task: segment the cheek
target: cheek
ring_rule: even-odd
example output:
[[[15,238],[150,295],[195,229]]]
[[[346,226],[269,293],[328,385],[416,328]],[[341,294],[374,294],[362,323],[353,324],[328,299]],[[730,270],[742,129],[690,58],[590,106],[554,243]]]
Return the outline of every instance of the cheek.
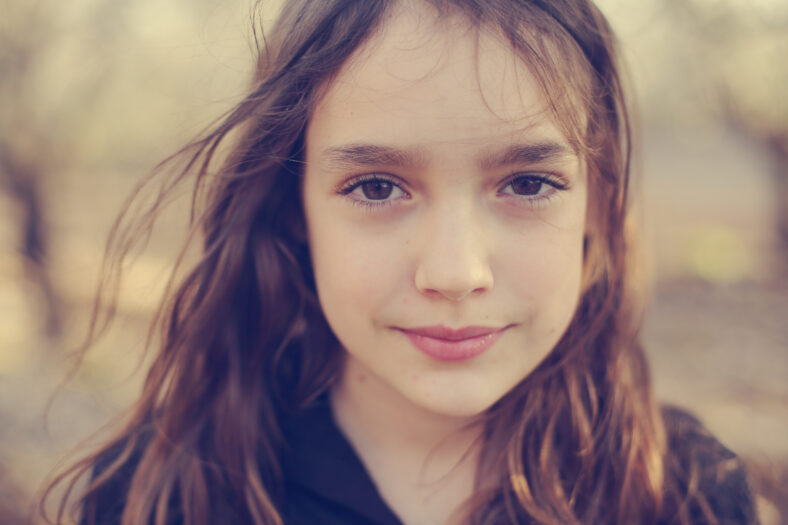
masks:
[[[363,230],[338,218],[332,219],[331,215],[324,215],[318,220],[313,220],[310,229],[310,242],[315,278],[321,303],[328,319],[352,312],[356,315],[360,312],[373,316],[388,304],[405,283],[401,277],[404,271],[401,252],[395,240]]]
[[[527,321],[542,328],[549,333],[563,331],[574,313],[580,294],[583,264],[582,242],[583,236],[582,228],[575,228],[564,230],[547,227],[538,231],[534,231],[519,242],[506,258],[503,280],[507,283],[514,294],[518,304],[527,309],[524,313]]]

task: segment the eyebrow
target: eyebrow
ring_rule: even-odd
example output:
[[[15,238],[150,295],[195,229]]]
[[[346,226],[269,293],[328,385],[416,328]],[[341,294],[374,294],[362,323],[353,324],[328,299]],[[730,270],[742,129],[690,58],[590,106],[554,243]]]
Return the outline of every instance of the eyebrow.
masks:
[[[502,150],[484,154],[479,158],[479,165],[484,169],[491,169],[511,165],[534,164],[542,162],[565,159],[569,159],[576,156],[573,150],[559,142],[550,141],[530,144],[514,144]]]
[[[337,169],[361,167],[392,166],[413,168],[426,164],[425,153],[418,148],[408,149],[402,149],[381,145],[357,143],[328,148],[323,152],[328,167]],[[576,156],[571,148],[561,143],[553,141],[548,141],[530,144],[515,144],[500,150],[484,153],[478,159],[478,163],[481,168],[487,170],[512,165],[533,164],[541,162],[571,158]]]
[[[405,150],[386,146],[370,144],[350,144],[348,145],[329,148],[324,151],[324,155],[329,166],[338,168],[347,167],[401,166],[406,167],[412,167],[424,165],[424,154],[417,149]]]

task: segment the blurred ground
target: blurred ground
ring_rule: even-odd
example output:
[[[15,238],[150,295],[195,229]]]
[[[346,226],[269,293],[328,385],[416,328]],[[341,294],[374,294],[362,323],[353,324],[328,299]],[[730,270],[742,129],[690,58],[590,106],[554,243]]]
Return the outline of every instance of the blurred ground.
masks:
[[[135,371],[145,338],[147,320],[166,277],[174,246],[182,237],[183,217],[167,219],[130,272],[115,328],[91,353],[73,380],[51,397],[71,365],[67,355],[83,335],[108,226],[135,181],[195,130],[231,104],[245,76],[248,54],[244,52],[245,17],[230,16],[214,0],[197,1],[191,16],[182,16],[182,3],[140,0],[135,10],[103,14],[101,30],[111,34],[104,46],[96,46],[96,34],[74,32],[69,45],[86,57],[83,63],[111,79],[81,112],[89,116],[74,133],[83,138],[74,157],[44,180],[43,196],[50,228],[52,277],[65,313],[61,339],[43,336],[42,295],[24,269],[17,252],[18,234],[14,227],[19,205],[0,192],[0,524],[15,525],[15,516],[27,515],[32,496],[65,453],[127,405],[138,390],[141,375]],[[753,479],[770,502],[763,501],[763,525],[788,524],[788,326],[788,265],[777,247],[773,166],[762,144],[717,122],[700,119],[667,119],[661,106],[645,113],[640,181],[635,186],[642,200],[640,224],[652,289],[643,335],[652,364],[656,392],[661,400],[691,408],[723,442],[753,465]],[[59,134],[72,140],[66,121],[45,116],[44,121],[60,125]],[[625,39],[645,33],[639,25],[622,32]],[[103,4],[98,0],[81,0],[72,6]],[[634,44],[632,60],[641,58],[642,48]],[[124,38],[132,39],[146,44],[120,45]],[[670,52],[658,56],[671,68]],[[663,34],[650,34],[652,41],[664,42]],[[609,0],[610,4],[627,9],[625,3]]]
[[[769,232],[769,194],[766,173],[757,174],[757,151],[732,145],[735,137],[710,131],[704,142],[683,142],[674,135],[653,129],[646,137],[644,159],[644,237],[651,240],[655,282],[643,335],[652,363],[656,389],[660,399],[692,409],[725,444],[763,469],[783,469],[788,462],[788,326],[788,280],[780,276]],[[68,313],[66,343],[55,344],[40,335],[35,290],[10,258],[3,258],[3,274],[17,277],[0,283],[0,421],[0,474],[19,494],[0,493],[0,503],[22,509],[23,495],[32,493],[63,454],[126,405],[138,389],[139,374],[133,375],[145,337],[146,318],[167,272],[168,241],[180,235],[175,223],[165,224],[146,255],[138,259],[116,327],[90,356],[77,376],[53,400],[46,429],[43,411],[68,365],[63,353],[84,328],[104,236],[113,213],[128,190],[128,184],[105,182],[128,180],[119,175],[73,173],[51,189],[56,245],[55,276]],[[741,258],[736,267],[720,273],[715,259]],[[748,183],[742,185],[737,165],[749,165]],[[703,170],[695,167],[695,155],[705,158]]]

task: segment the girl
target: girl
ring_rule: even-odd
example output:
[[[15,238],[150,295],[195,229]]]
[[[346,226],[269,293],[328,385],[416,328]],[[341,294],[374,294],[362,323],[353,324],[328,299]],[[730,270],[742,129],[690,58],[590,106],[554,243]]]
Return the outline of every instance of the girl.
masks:
[[[599,11],[586,0],[288,0],[260,55],[252,91],[211,134],[184,152],[189,164],[176,178],[195,172],[196,225],[202,230],[202,256],[163,305],[161,345],[130,419],[110,443],[71,469],[71,483],[91,470],[92,479],[78,504],[83,524],[302,524],[755,523],[752,498],[739,463],[691,417],[675,409],[657,410],[638,336],[638,310],[628,269],[627,192],[629,169],[629,123],[611,31]],[[228,140],[232,151],[216,170],[213,155]],[[56,522],[66,518],[63,503]]]

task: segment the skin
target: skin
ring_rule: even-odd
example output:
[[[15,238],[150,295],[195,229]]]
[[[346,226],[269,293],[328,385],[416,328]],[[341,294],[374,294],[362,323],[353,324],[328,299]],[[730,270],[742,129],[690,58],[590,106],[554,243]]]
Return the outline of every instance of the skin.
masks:
[[[548,355],[568,326],[580,297],[588,190],[584,166],[554,123],[534,79],[518,57],[494,33],[472,29],[461,17],[438,20],[427,7],[417,4],[396,11],[381,30],[341,70],[314,111],[307,132],[303,198],[318,295],[327,320],[346,352],[344,372],[331,394],[335,418],[365,464],[384,499],[406,523],[444,523],[473,490],[478,416],[524,379]],[[447,362],[433,359],[415,347],[401,330],[434,325],[458,328],[483,325],[504,330],[495,344],[484,353],[464,361]]]

